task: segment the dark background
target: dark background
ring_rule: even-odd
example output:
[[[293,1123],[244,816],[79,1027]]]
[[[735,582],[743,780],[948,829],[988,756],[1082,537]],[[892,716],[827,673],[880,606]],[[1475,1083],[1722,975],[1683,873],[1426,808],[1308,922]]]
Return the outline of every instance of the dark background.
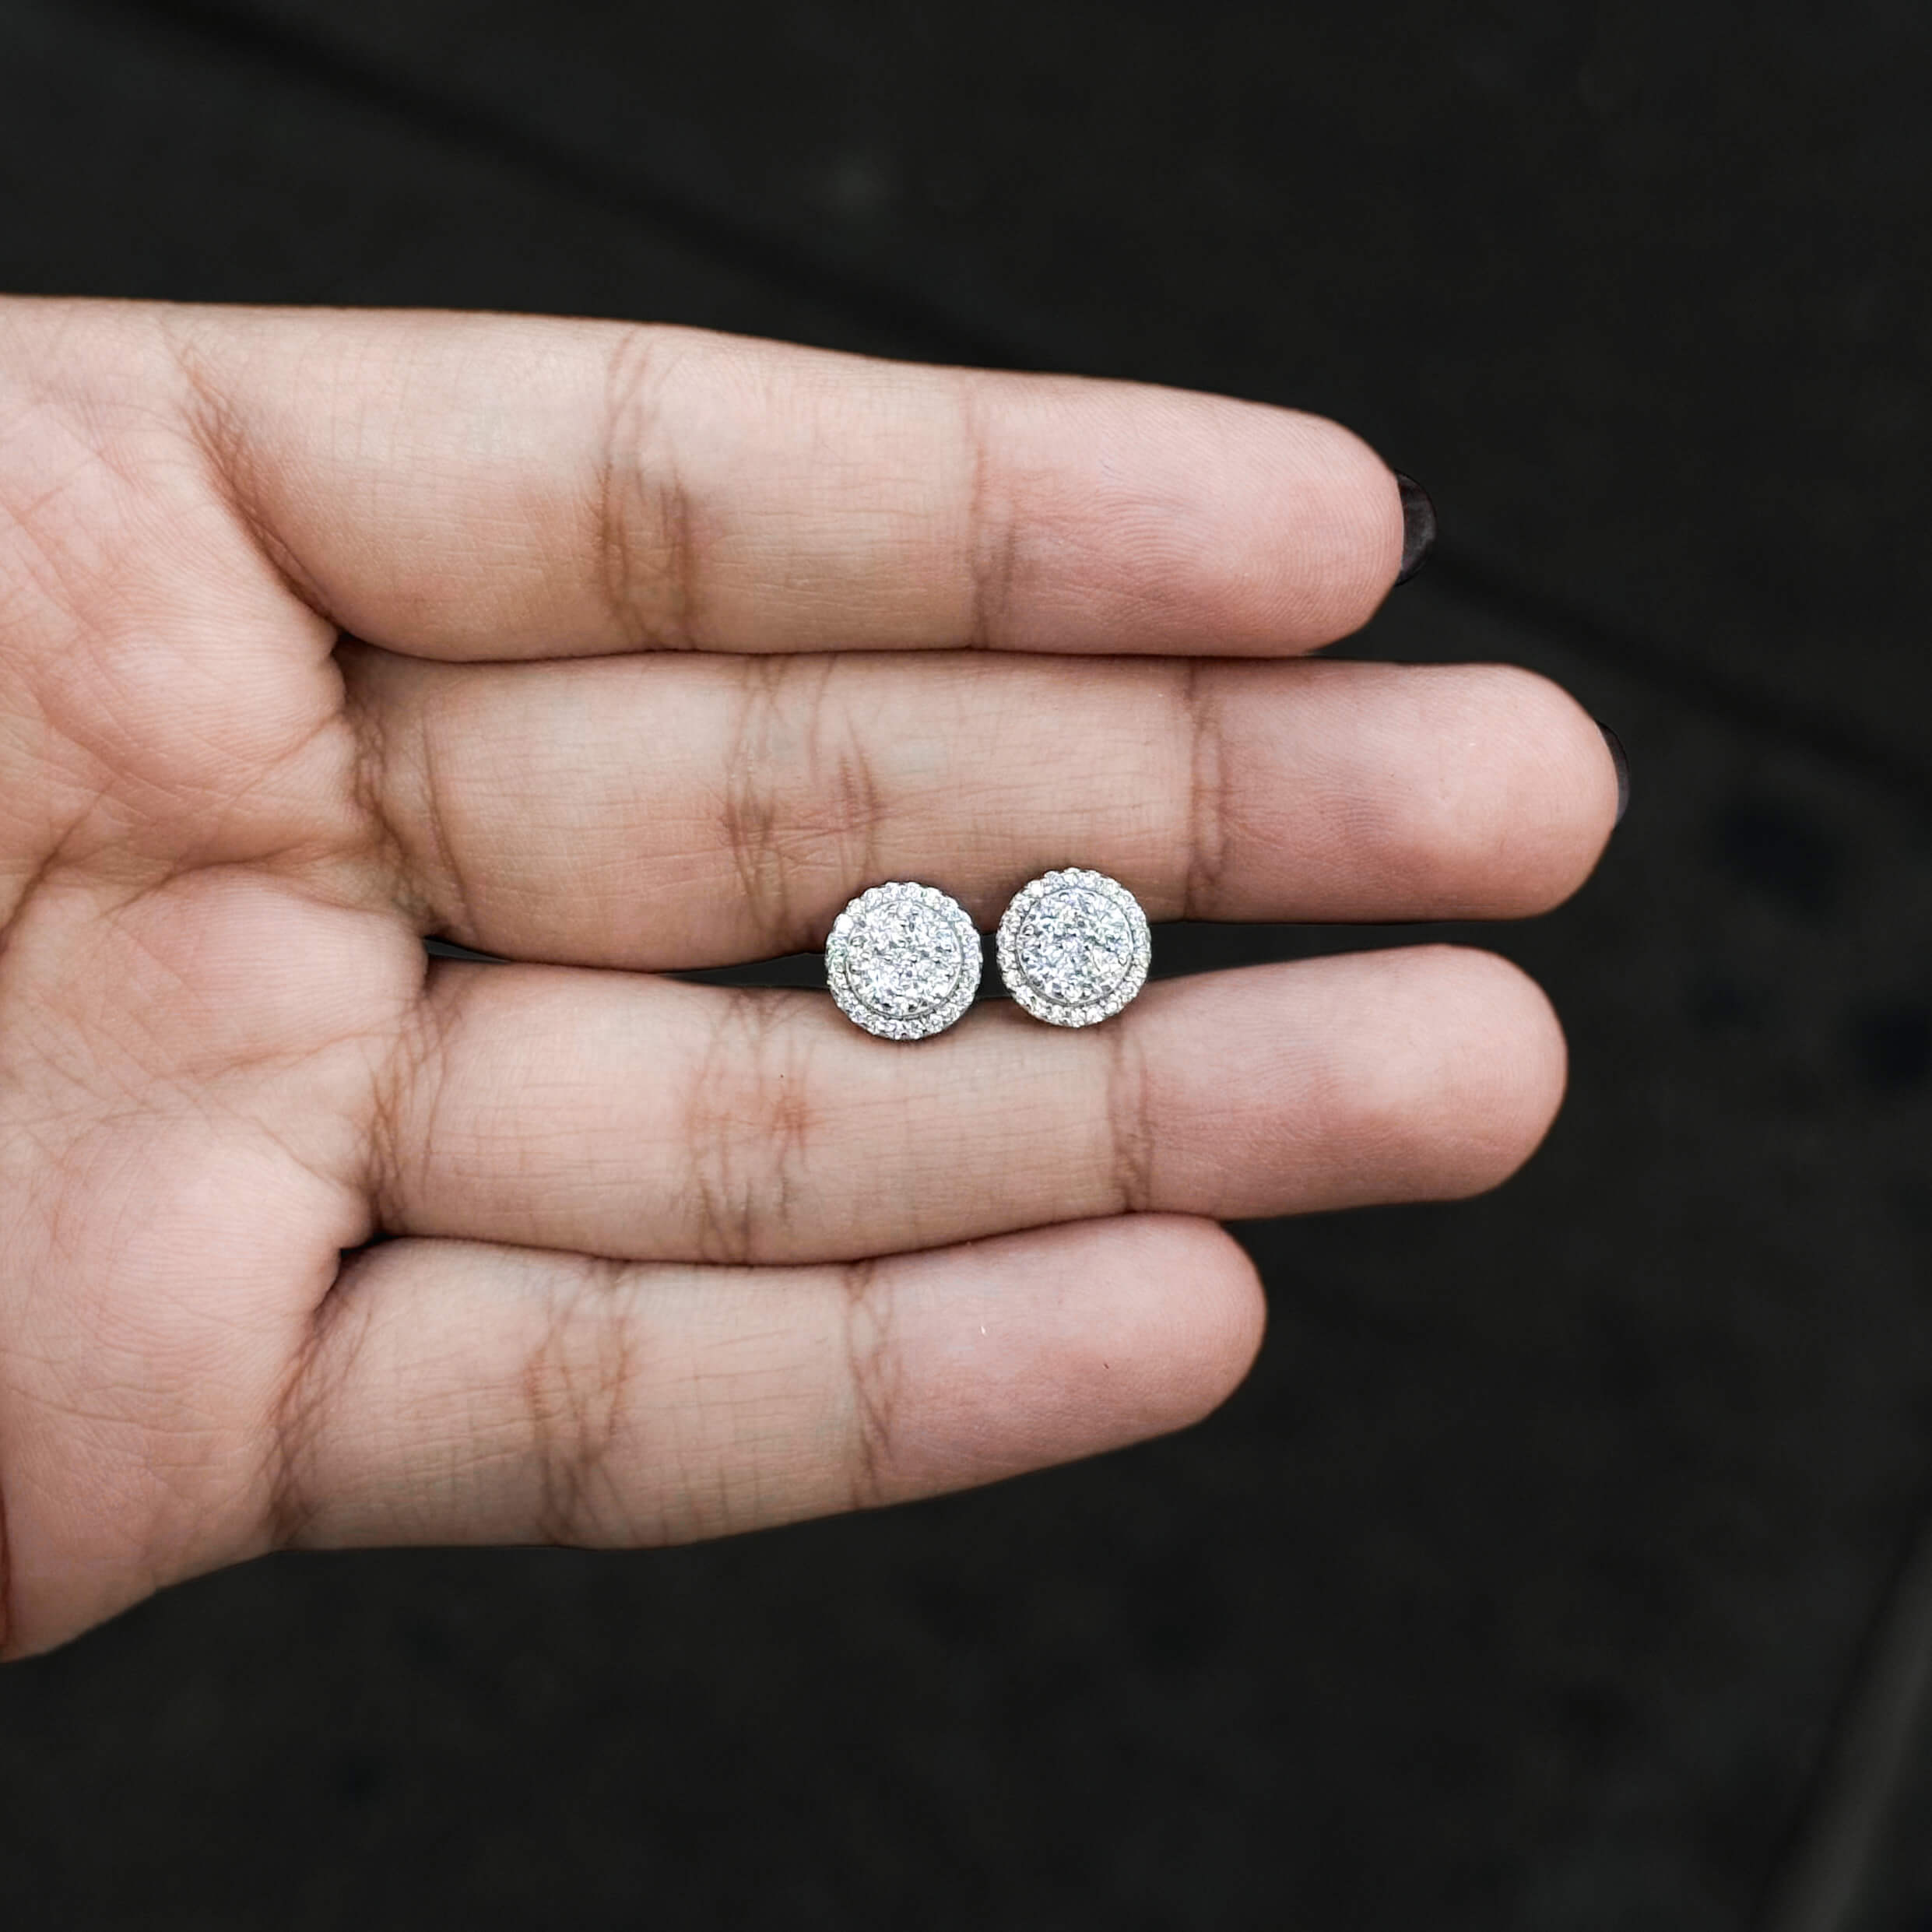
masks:
[[[1531,1169],[1481,1203],[1253,1226],[1273,1325],[1251,1384],[1194,1433],[1088,1465],[921,1507],[650,1557],[478,1551],[281,1559],[174,1591],[0,1683],[0,1916],[26,1927],[815,1925],[1926,1932],[1932,1925],[1932,1538],[1914,1541],[1932,1479],[1932,683],[1924,642],[1932,10],[1919,1],[1243,5],[1122,0],[533,5],[531,0],[0,0],[0,287],[198,299],[472,306],[673,319],[890,353],[1123,374],[1300,404],[1347,420],[1434,491],[1445,531],[1436,560],[1353,648],[1380,655],[1516,659],[1559,677],[1623,736],[1635,803],[1598,876],[1572,907],[1484,938],[1537,973],[1567,1018],[1575,1068],[1567,1112]],[[1365,935],[1267,930],[1179,940],[1191,963],[1365,942]]]

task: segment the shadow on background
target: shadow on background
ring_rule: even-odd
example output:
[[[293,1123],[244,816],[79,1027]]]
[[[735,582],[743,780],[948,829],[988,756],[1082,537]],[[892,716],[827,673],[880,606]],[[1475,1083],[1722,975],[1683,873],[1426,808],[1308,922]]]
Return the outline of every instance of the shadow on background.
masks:
[[[1572,1034],[1572,1097],[1546,1152],[1484,1202],[1248,1228],[1272,1294],[1273,1338],[1249,1386],[1190,1435],[975,1495],[647,1558],[536,1551],[283,1558],[177,1590],[0,1683],[0,1902],[21,1927],[411,1926],[456,1921],[1042,1927],[1660,1927],[1920,1932],[1932,1922],[1932,1751],[1919,1731],[1932,1588],[1912,1539],[1932,1467],[1932,780],[1923,493],[1932,16],[1917,6],[1403,5],[1368,10],[1001,0],[655,7],[332,0],[0,0],[0,283],[15,291],[523,309],[670,319],[883,353],[1122,374],[1298,404],[1347,420],[1432,489],[1446,527],[1439,558],[1351,650],[1534,665],[1616,725],[1635,768],[1635,806],[1596,880],[1555,916],[1480,936],[1543,980]],[[1193,967],[1416,936],[1258,928],[1171,940]]]

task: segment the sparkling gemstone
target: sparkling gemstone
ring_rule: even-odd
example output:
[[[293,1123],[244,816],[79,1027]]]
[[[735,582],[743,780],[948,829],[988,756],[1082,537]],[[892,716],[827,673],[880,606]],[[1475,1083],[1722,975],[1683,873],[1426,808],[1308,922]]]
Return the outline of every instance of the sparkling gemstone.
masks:
[[[964,964],[964,950],[956,923],[943,909],[919,898],[901,898],[868,907],[855,915],[845,936],[844,970],[853,992],[873,1013],[901,1020],[918,1018],[944,1006],[959,984]]]
[[[1059,1027],[1083,1027],[1112,1018],[1135,998],[1145,982],[1151,958],[1150,933],[1144,912],[1130,891],[1119,882],[1091,869],[1067,869],[1037,877],[1015,895],[1000,922],[996,946],[1002,975],[1015,1001],[1035,1017]]]
[[[1051,891],[1035,902],[1020,929],[1015,948],[1020,968],[1034,989],[1056,1004],[1084,1007],[1103,1001],[1126,977],[1136,963],[1136,935],[1126,912],[1101,893],[1083,886],[1070,886]]]

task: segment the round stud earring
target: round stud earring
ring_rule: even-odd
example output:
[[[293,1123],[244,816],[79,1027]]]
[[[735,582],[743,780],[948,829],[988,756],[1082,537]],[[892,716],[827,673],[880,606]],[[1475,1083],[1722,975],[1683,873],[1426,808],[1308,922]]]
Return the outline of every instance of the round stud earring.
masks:
[[[1131,892],[1112,879],[1091,870],[1072,869],[1049,873],[1023,887],[1008,905],[998,929],[997,954],[1003,978],[1016,1001],[1032,1016],[1052,1024],[1076,1027],[1094,1024],[1115,1015],[1138,994],[1147,978],[1150,957],[1150,935],[1145,913]]]
[[[839,1007],[855,1024],[879,1037],[901,1041],[917,1040],[940,1032],[958,1020],[972,1002],[981,975],[981,938],[968,913],[952,898],[927,885],[895,882],[871,887],[852,900],[836,919],[827,940],[825,954],[827,985]]]

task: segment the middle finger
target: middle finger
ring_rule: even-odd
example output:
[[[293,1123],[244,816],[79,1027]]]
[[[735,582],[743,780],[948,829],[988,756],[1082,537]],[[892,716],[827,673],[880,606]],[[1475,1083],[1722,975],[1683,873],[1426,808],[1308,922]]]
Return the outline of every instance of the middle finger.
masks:
[[[1017,886],[1052,866],[1088,866],[1122,879],[1155,918],[1372,921],[1513,916],[1546,909],[1573,890],[1594,863],[1615,817],[1616,777],[1598,729],[1567,695],[1533,673],[1505,667],[1187,660],[1003,659],[980,654],[645,657],[493,666],[437,664],[353,645],[342,653],[355,711],[374,748],[381,806],[406,874],[402,890],[426,929],[519,959],[666,970],[726,964],[818,946],[841,905],[868,884],[912,877],[950,891],[986,927]]]

